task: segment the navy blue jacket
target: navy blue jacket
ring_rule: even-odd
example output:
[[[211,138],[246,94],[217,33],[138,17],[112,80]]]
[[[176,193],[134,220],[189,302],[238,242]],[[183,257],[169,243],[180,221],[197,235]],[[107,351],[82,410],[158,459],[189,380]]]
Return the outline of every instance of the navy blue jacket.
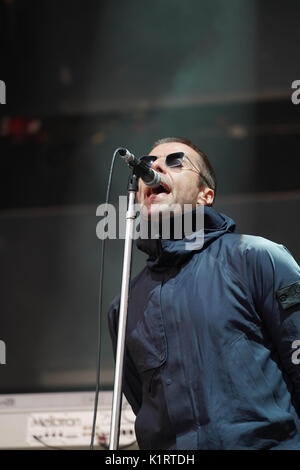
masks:
[[[139,447],[145,449],[300,449],[300,368],[293,342],[300,339],[300,268],[286,248],[262,237],[237,234],[233,220],[206,205],[204,246],[199,250],[185,250],[186,240],[138,240],[139,248],[148,253],[147,266],[131,281],[126,344],[126,359],[123,390],[136,415],[136,433]],[[109,313],[109,326],[115,350],[118,319],[119,297],[112,303]]]

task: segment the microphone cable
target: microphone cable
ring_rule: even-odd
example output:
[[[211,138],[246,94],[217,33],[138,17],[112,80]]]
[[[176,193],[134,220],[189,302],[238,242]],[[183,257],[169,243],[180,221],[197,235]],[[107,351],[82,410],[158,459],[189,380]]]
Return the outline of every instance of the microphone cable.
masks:
[[[90,446],[90,450],[94,450],[94,442],[96,425],[98,405],[98,401],[100,385],[100,373],[101,351],[101,343],[102,321],[102,316],[101,314],[102,310],[103,276],[104,268],[104,264],[105,238],[102,241],[101,250],[100,273],[99,286],[98,309],[98,328],[97,365],[96,384],[94,406],[93,421]],[[105,202],[107,207],[109,201],[112,177],[115,161],[116,156],[119,151],[124,148],[120,147],[115,150],[112,158],[108,181],[107,187],[106,198]]]

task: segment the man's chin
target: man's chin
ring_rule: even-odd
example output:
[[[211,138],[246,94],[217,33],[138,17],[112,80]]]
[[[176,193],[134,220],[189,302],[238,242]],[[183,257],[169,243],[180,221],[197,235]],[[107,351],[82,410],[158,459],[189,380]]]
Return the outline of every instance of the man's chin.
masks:
[[[175,203],[171,204],[165,204],[153,203],[151,204],[143,204],[141,207],[141,215],[144,220],[151,220],[155,221],[160,219],[171,218],[182,213],[182,209],[180,205]]]

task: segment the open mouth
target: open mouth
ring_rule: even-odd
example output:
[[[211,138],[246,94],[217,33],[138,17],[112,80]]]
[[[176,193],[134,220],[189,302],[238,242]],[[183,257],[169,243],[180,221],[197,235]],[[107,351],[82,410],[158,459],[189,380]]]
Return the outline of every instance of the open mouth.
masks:
[[[168,186],[165,182],[161,182],[161,184],[157,187],[155,188],[147,187],[145,193],[145,198],[153,198],[160,194],[168,194],[171,192],[169,187]]]

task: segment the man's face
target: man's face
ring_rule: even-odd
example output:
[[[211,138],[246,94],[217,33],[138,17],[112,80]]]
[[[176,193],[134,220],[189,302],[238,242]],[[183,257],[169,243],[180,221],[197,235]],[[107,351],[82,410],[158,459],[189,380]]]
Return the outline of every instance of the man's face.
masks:
[[[152,168],[159,173],[166,191],[157,193],[149,188],[140,178],[139,182],[138,201],[142,208],[144,215],[156,215],[170,210],[175,204],[180,206],[183,211],[183,204],[192,204],[193,208],[197,205],[206,203],[199,196],[203,188],[200,191],[199,184],[199,180],[200,176],[193,170],[195,169],[187,159],[183,159],[182,167],[176,168],[171,168],[166,165],[165,160],[167,155],[178,152],[183,152],[191,161],[196,168],[200,170],[200,157],[193,149],[182,143],[172,142],[158,145],[148,154],[158,157],[152,165]]]

